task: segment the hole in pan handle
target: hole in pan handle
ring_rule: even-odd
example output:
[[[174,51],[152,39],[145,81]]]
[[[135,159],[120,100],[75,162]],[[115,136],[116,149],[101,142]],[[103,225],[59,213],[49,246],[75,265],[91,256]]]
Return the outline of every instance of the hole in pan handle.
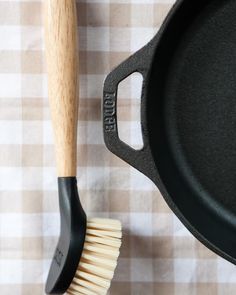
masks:
[[[107,77],[104,84],[103,103],[103,128],[105,144],[110,151],[153,180],[156,175],[156,170],[154,166],[149,144],[147,131],[146,116],[145,110],[147,95],[147,79],[154,52],[154,42],[152,41],[130,57],[111,72]],[[119,83],[135,72],[142,74],[143,78],[141,101],[141,125],[143,141],[143,148],[139,150],[135,150],[120,139],[118,133],[117,110],[117,96]]]

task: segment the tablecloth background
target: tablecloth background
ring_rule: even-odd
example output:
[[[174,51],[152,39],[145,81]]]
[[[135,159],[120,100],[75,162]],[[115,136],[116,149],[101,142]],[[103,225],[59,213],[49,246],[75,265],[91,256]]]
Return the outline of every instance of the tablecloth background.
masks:
[[[193,238],[168,208],[155,186],[145,177],[108,152],[103,143],[101,117],[101,98],[103,81],[107,73],[116,65],[138,49],[154,36],[173,2],[168,0],[82,0],[77,2],[79,18],[80,46],[80,95],[78,159],[78,168],[79,190],[85,208],[91,216],[101,216],[117,218],[123,222],[124,230],[123,244],[118,268],[109,294],[116,295],[150,295],[154,294],[161,295],[236,295],[236,272],[234,266],[213,254]],[[0,295],[44,295],[44,284],[59,231],[59,221],[54,150],[47,96],[46,72],[43,48],[42,1],[0,0],[0,7]],[[122,85],[119,91],[119,124],[121,137],[136,147],[139,142],[139,79],[137,75]]]

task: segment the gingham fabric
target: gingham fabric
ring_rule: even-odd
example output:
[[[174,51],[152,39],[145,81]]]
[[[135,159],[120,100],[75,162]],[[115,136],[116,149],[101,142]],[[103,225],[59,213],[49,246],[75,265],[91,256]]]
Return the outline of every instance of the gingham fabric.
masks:
[[[116,65],[138,49],[153,37],[173,3],[167,0],[80,0],[78,4],[80,43],[80,97],[78,153],[78,179],[80,195],[84,206],[89,215],[117,218],[122,221],[124,228],[123,244],[118,266],[110,293],[112,295],[236,295],[236,270],[234,266],[218,257],[199,243],[183,226],[172,213],[163,200],[157,189],[148,179],[108,152],[103,143],[100,105],[103,81],[107,73]],[[0,295],[44,295],[44,284],[59,232],[59,220],[54,149],[47,96],[46,73],[43,49],[42,2],[35,0],[0,0],[0,7]],[[119,92],[119,118],[120,136],[129,143],[136,146],[139,144],[139,77],[135,76],[121,85]]]

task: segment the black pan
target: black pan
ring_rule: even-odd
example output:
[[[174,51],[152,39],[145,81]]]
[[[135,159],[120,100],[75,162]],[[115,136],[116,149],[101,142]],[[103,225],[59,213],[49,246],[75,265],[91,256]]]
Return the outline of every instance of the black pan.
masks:
[[[111,151],[147,176],[156,184],[170,207],[179,218],[192,233],[196,237],[208,247],[226,259],[236,264],[236,0],[179,0],[172,9],[159,32],[149,44],[128,59],[117,68],[107,77],[104,87],[104,134],[106,145]],[[118,136],[117,115],[117,89],[120,82],[135,71],[142,74],[144,79],[143,83],[141,105],[141,122],[144,145],[143,149],[136,151],[120,140]]]

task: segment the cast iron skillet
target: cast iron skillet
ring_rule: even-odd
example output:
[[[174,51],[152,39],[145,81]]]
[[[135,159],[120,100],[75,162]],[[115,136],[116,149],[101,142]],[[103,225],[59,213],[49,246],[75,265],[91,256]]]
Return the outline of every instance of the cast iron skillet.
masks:
[[[147,176],[156,184],[170,207],[190,231],[202,242],[208,247],[226,259],[236,264],[236,16],[236,0],[179,0],[172,9],[159,32],[149,44],[128,59],[117,68],[107,77],[104,87],[104,134],[106,145],[111,151]],[[117,93],[118,83],[134,72],[140,72],[144,77],[141,104],[141,121],[144,146],[140,151],[134,150],[119,139],[116,113],[117,109]]]

